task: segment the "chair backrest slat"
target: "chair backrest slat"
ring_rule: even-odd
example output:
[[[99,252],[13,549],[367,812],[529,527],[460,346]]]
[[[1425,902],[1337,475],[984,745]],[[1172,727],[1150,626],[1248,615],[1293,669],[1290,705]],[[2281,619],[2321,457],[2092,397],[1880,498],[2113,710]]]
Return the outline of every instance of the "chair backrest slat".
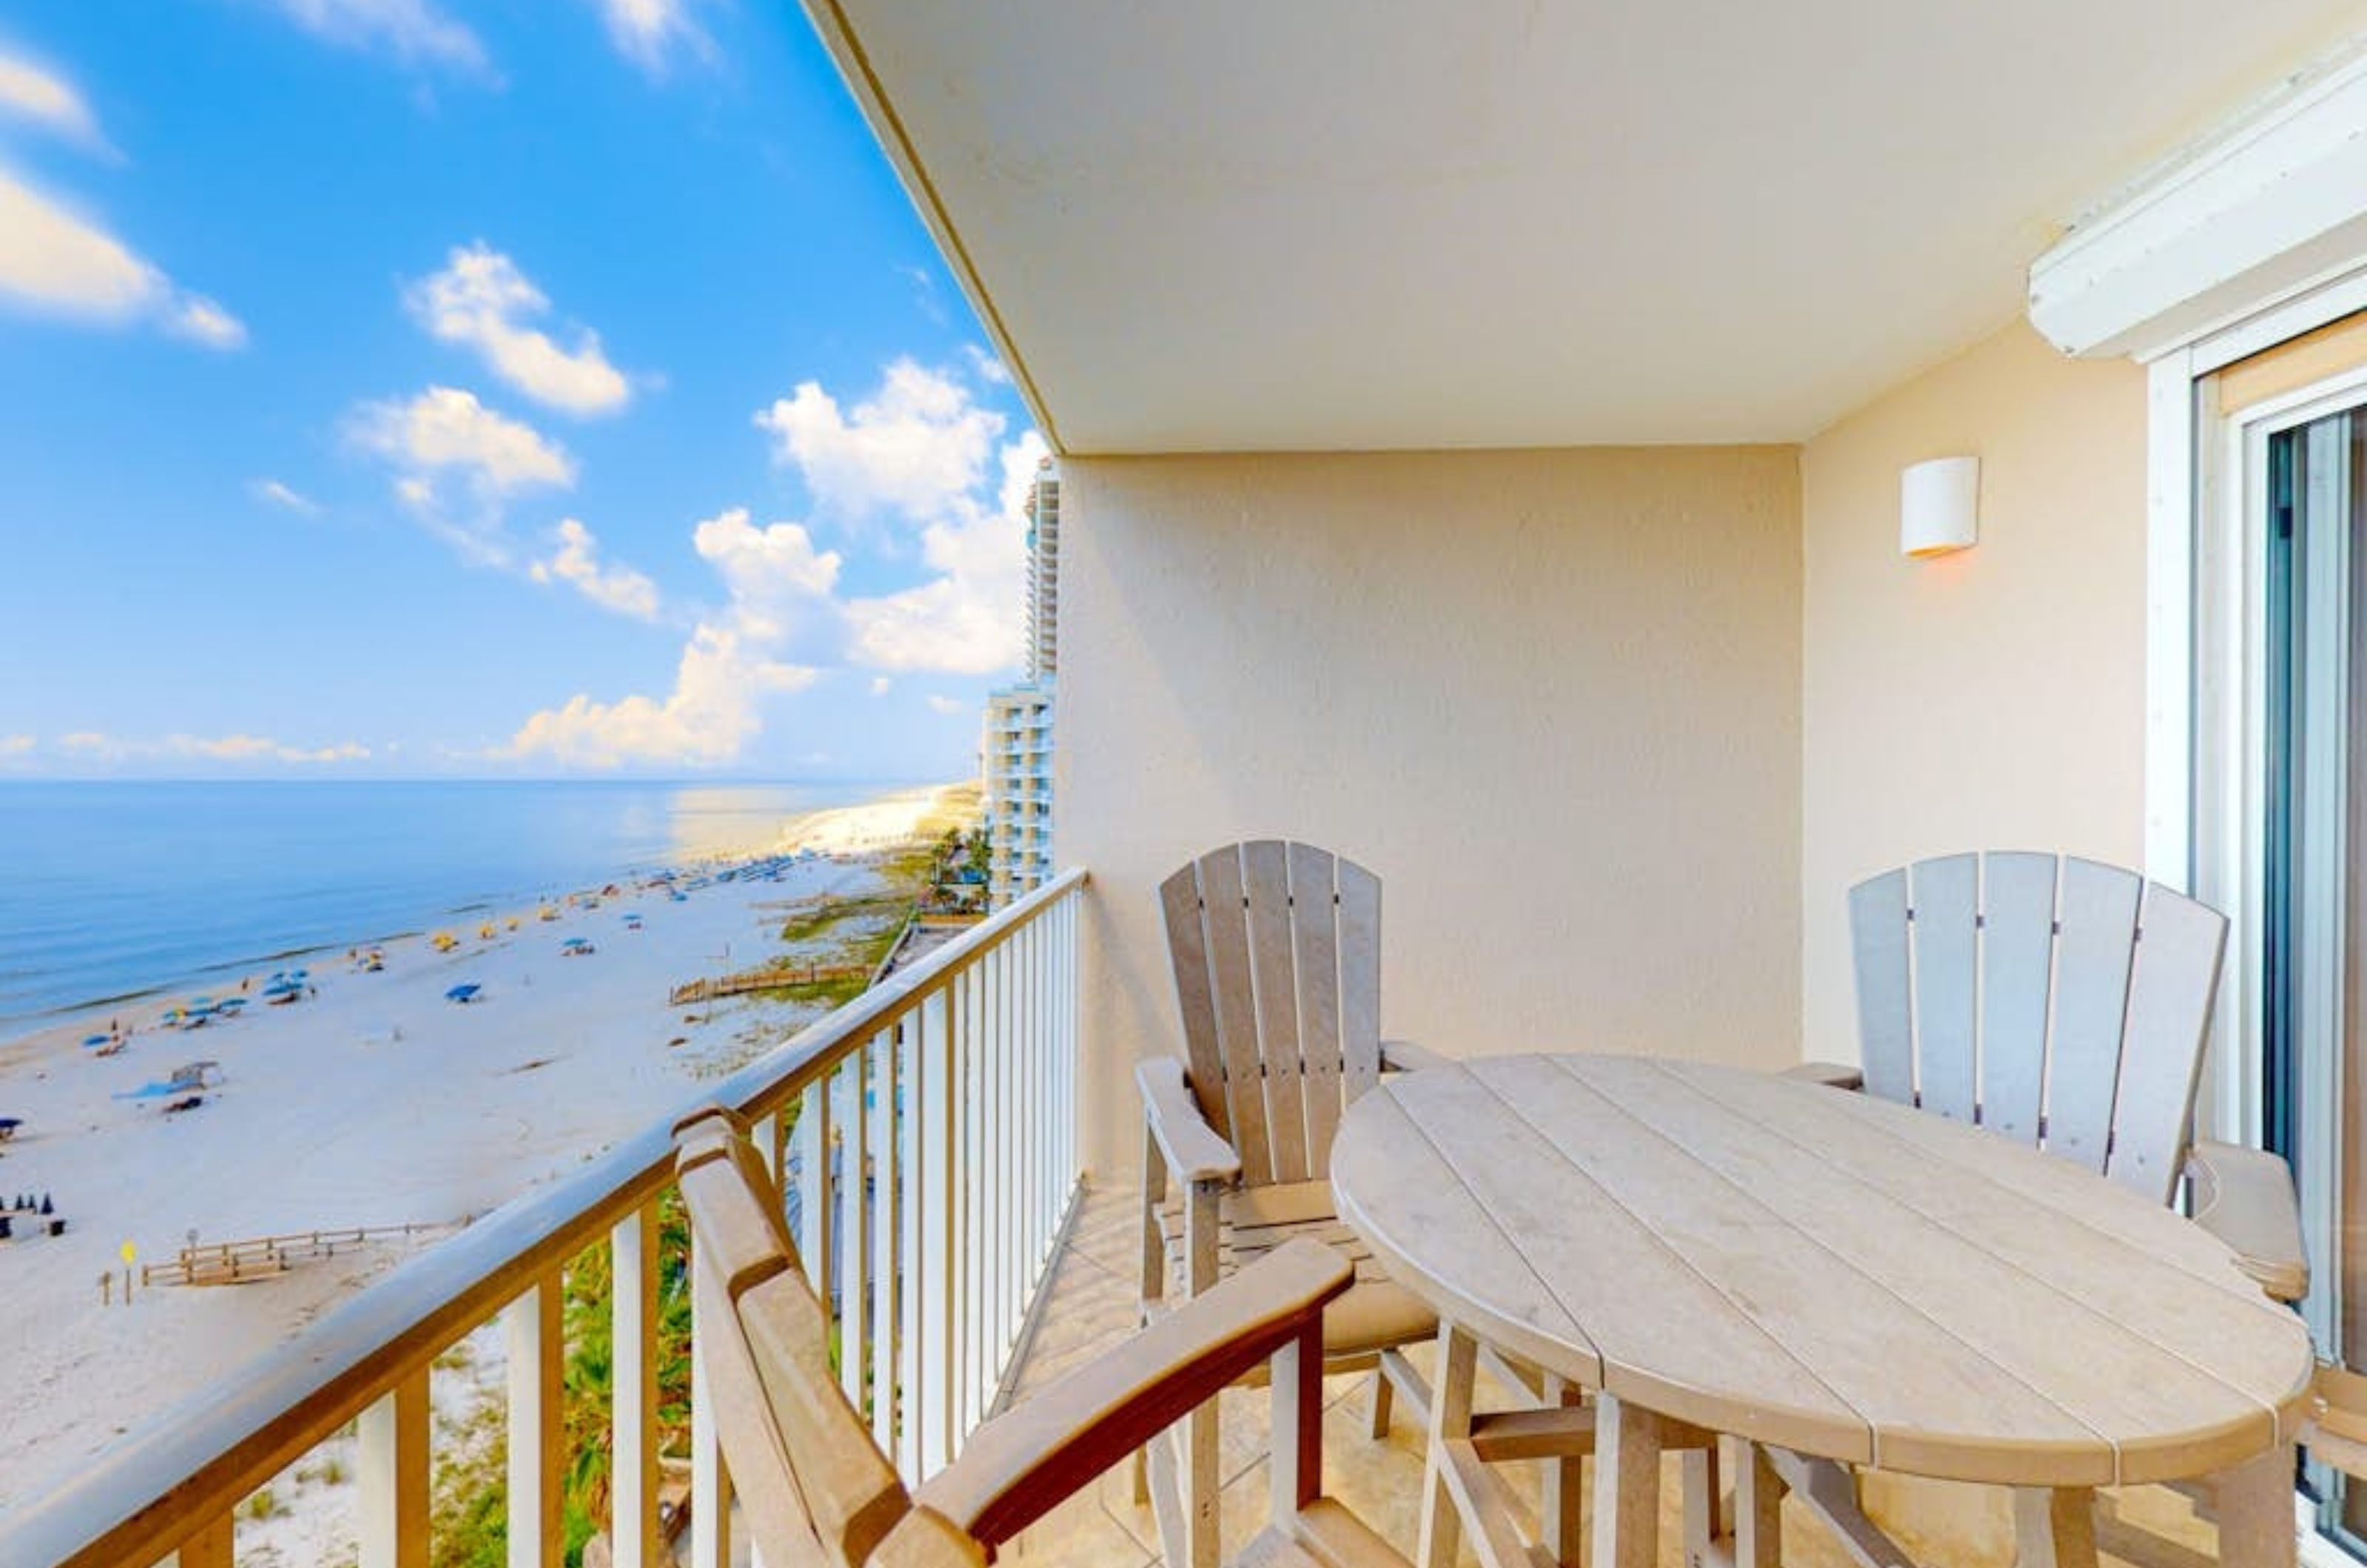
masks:
[[[1292,843],[1287,852],[1293,934],[1299,998],[1298,1008],[1309,1170],[1328,1171],[1330,1153],[1348,1095],[1342,1038],[1338,900],[1334,857],[1310,846]]]
[[[1918,1097],[1922,1108],[1954,1120],[1972,1122],[1976,1117],[1977,928],[1979,857],[1967,853],[1919,863],[1910,869],[1916,1003]]]
[[[1903,868],[1865,880],[1851,889],[1849,902],[1856,977],[1862,1068],[1866,1092],[1896,1103],[1915,1103],[1912,1006],[1908,949],[1909,936],[1908,872]]]
[[[2159,1201],[2168,1201],[2180,1175],[2227,926],[2217,911],[2122,869],[2074,857],[2004,852],[1937,858],[1864,880],[1850,891],[1865,1089],[1870,1093],[1967,1120],[2121,1180]]]
[[[1225,1116],[1208,1118],[1240,1156],[1244,1186],[1317,1179],[1328,1175],[1330,1149],[1343,1107],[1379,1080],[1378,1001],[1381,885],[1370,873],[1316,847],[1280,840],[1257,840],[1212,850],[1166,880],[1161,894],[1195,1091],[1204,1108],[1221,1100]]]
[[[1203,927],[1206,934],[1216,1038],[1223,1064],[1233,1146],[1241,1159],[1243,1182],[1262,1185],[1273,1179],[1249,940],[1246,886],[1238,845],[1203,857],[1197,863]]]
[[[2151,1197],[2168,1202],[2179,1178],[2226,936],[2227,921],[2207,907],[2156,885],[2146,889],[2132,975],[2125,1032],[2107,1175]]]
[[[1241,852],[1260,1056],[1263,1063],[1269,1150],[1273,1178],[1277,1182],[1298,1182],[1309,1177],[1298,1019],[1299,985],[1294,955],[1291,896],[1285,843],[1270,840],[1243,843]]]
[[[1378,1083],[1380,1068],[1379,1004],[1381,963],[1382,893],[1380,879],[1364,867],[1343,858],[1337,860],[1340,1027],[1346,1102],[1351,1103]]]
[[[2054,1023],[2050,1049],[2044,1145],[2048,1151],[2101,1173],[2106,1167],[2126,1011],[2129,976],[2142,880],[2131,872],[2071,857],[2063,869]]]
[[[2044,853],[2000,852],[1985,856],[1982,879],[1982,998],[1980,1121],[1999,1134],[2033,1146],[2039,1144],[2044,1099],[2056,892],[2057,857]]]
[[[1216,1032],[1216,1012],[1201,897],[1198,864],[1195,863],[1172,874],[1161,886],[1162,910],[1184,1025],[1191,1084],[1200,1108],[1212,1128],[1229,1142],[1231,1126],[1223,1055]]]

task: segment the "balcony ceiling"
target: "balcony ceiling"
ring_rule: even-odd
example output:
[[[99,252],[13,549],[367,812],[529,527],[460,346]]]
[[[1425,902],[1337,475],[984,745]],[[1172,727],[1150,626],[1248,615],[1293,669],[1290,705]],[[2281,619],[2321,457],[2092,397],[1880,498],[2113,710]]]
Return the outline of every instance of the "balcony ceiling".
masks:
[[[2028,264],[2078,211],[2367,23],[2357,0],[1958,0],[1943,6],[1888,0],[1562,0],[1365,1],[810,0],[825,34],[1056,442],[1072,454],[1796,440],[2016,316]]]

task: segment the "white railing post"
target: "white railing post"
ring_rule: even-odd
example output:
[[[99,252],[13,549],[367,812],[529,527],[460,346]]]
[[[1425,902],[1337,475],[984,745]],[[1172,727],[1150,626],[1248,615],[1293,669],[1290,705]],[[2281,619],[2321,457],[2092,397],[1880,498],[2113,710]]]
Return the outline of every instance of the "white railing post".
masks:
[[[867,1077],[867,1047],[859,1047],[850,1053],[834,1076],[843,1100],[841,1164],[838,1179],[839,1218],[837,1256],[842,1387],[859,1412],[865,1403],[869,1290],[872,1261],[872,1235],[866,1191],[870,1177],[869,1117],[865,1114],[865,1086]]]
[[[921,1084],[922,1123],[916,1144],[925,1149],[925,1171],[916,1172],[916,1191],[926,1195],[916,1255],[926,1260],[925,1273],[912,1291],[920,1323],[914,1335],[921,1389],[918,1420],[919,1476],[923,1479],[948,1464],[957,1440],[955,1413],[960,1368],[955,1331],[958,1289],[955,1121],[957,1091],[952,1035],[954,1010],[949,983],[931,990],[919,1011],[920,1032],[914,1078]]]
[[[903,1101],[893,1113],[900,1126],[899,1201],[900,1223],[898,1279],[897,1376],[899,1410],[894,1451],[902,1473],[916,1478],[923,1473],[922,1455],[927,1402],[923,1383],[938,1375],[938,1368],[923,1366],[923,1302],[930,1290],[937,1287],[934,1255],[924,1250],[923,1239],[929,1191],[926,1175],[931,1160],[927,1131],[932,1089],[923,1071],[927,1045],[925,1008],[914,1008],[899,1026],[898,1078],[903,1089]]]
[[[654,1200],[617,1223],[611,1232],[612,1315],[611,1403],[611,1542],[614,1568],[660,1568],[663,1556],[658,1517],[658,1262],[660,1225]]]
[[[507,1354],[507,1561],[511,1568],[559,1568],[563,1557],[563,1495],[564,1474],[562,1290],[556,1271],[529,1288],[504,1310]]]
[[[873,1293],[870,1342],[873,1433],[883,1452],[896,1453],[896,1393],[898,1315],[895,1291],[899,1261],[898,1179],[900,1171],[897,1109],[897,1031],[891,1026],[872,1042],[872,1235],[871,1280]]]
[[[367,1407],[357,1419],[358,1453],[357,1480],[360,1512],[357,1533],[360,1568],[426,1568],[429,1559],[430,1373],[424,1368],[407,1377]]]

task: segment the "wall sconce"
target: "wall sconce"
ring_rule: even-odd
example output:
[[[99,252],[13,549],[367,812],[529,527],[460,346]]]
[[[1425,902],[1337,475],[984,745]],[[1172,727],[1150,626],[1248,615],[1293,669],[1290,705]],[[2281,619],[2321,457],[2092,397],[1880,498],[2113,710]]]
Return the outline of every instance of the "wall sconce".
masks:
[[[1927,558],[1967,548],[1976,542],[1980,459],[1968,456],[1932,459],[1906,468],[1901,476],[1900,550],[1910,558]]]

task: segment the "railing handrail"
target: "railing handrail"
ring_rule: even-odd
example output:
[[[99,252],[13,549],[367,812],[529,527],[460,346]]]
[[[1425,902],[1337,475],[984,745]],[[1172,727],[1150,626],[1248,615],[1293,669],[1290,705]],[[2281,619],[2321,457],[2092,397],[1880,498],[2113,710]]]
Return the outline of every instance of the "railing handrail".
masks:
[[[148,1560],[171,1549],[194,1522],[235,1505],[528,1287],[550,1274],[662,1190],[672,1178],[674,1124],[693,1111],[719,1102],[753,1118],[777,1113],[865,1043],[914,1010],[935,984],[1008,940],[1088,876],[1074,867],[809,1027],[547,1189],[525,1194],[409,1262],[232,1376],[172,1406],[73,1472],[69,1480],[0,1514],[0,1568],[76,1568]]]

